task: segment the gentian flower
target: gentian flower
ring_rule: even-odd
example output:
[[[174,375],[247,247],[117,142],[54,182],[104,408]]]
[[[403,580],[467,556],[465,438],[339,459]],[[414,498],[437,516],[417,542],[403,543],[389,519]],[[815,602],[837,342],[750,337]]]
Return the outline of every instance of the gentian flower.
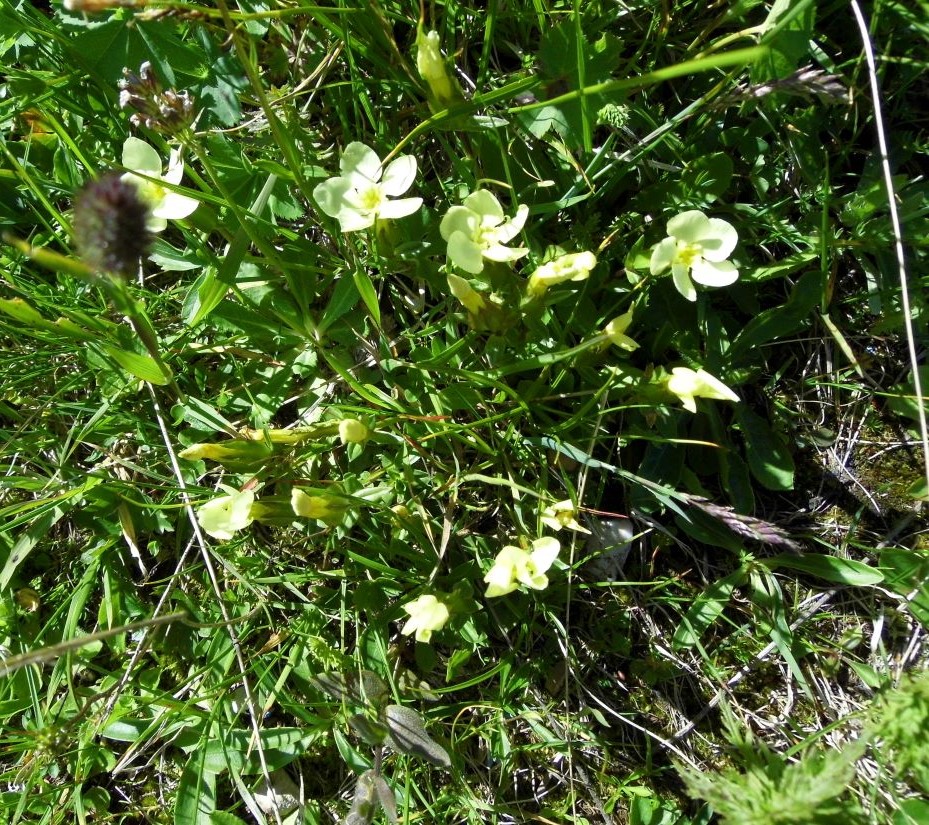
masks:
[[[693,413],[696,411],[695,397],[736,402],[740,400],[735,392],[718,379],[702,369],[694,370],[684,367],[674,367],[670,377],[666,379],[666,385],[668,390],[679,398],[684,408]]]
[[[156,149],[144,141],[134,137],[128,137],[123,144],[122,164],[128,171],[121,178],[137,187],[140,196],[150,209],[150,215],[147,226],[150,232],[160,232],[166,228],[168,220],[178,220],[188,217],[199,205],[198,201],[167,188],[161,184],[179,185],[183,176],[184,166],[178,149],[172,149],[167,171],[163,173],[162,160]]]
[[[675,287],[689,301],[696,301],[694,282],[707,286],[722,287],[734,283],[738,277],[738,271],[734,264],[726,260],[735,248],[738,238],[737,230],[725,220],[714,218],[709,218],[700,211],[692,210],[680,214],[669,220],[667,226],[668,236],[654,247],[650,262],[651,275],[658,275],[670,266]]]
[[[570,500],[564,500],[548,506],[542,511],[541,520],[548,527],[556,531],[566,528],[583,533],[590,533],[591,531],[580,524],[577,520],[577,510]]]
[[[513,249],[504,246],[521,231],[528,216],[528,206],[519,205],[514,218],[506,218],[498,199],[487,190],[479,190],[467,196],[461,205],[451,207],[441,221],[440,232],[443,239],[447,241],[447,255],[454,265],[471,274],[480,274],[484,269],[484,259],[499,262],[512,262],[528,254],[528,248]]]
[[[630,311],[611,320],[604,329],[603,333],[611,343],[627,351],[633,351],[639,347],[639,344],[630,337],[624,334],[632,322],[632,312]]]
[[[520,584],[536,590],[544,589],[548,584],[548,579],[545,574],[557,557],[560,550],[560,543],[555,539],[548,536],[532,541],[532,551],[527,551],[517,546],[505,546],[496,557],[492,568],[483,578],[488,585],[484,595],[488,598],[505,595],[517,589]]]
[[[447,276],[447,281],[451,292],[472,315],[476,316],[485,309],[486,303],[483,297],[469,284],[467,280],[450,272]]]
[[[424,32],[421,25],[417,32],[416,45],[417,49],[416,66],[421,78],[426,82],[429,93],[431,107],[437,112],[464,101],[460,86],[450,71],[441,52],[439,34],[435,31]]]
[[[597,260],[593,253],[586,251],[578,253],[567,253],[547,262],[536,268],[529,278],[527,289],[528,295],[536,297],[542,295],[549,287],[567,280],[578,281],[585,280],[596,265]]]
[[[210,500],[197,509],[197,519],[204,531],[212,537],[221,540],[230,540],[235,532],[248,526],[253,520],[251,512],[256,497],[253,490],[240,491],[225,485],[220,485],[226,494]]]
[[[341,176],[331,178],[315,187],[313,195],[323,213],[338,220],[343,232],[359,231],[373,226],[376,220],[396,219],[410,215],[419,209],[423,202],[420,197],[396,199],[410,188],[416,176],[417,162],[412,155],[400,155],[384,167],[375,151],[361,142],[352,142],[346,146],[340,160]]]
[[[341,522],[348,507],[347,502],[343,499],[323,494],[317,495],[311,495],[296,487],[292,489],[291,500],[291,506],[293,511],[297,516],[319,520],[329,526],[335,526]]]
[[[401,630],[401,634],[408,635],[415,633],[415,641],[427,643],[431,640],[432,633],[444,627],[451,615],[448,606],[434,595],[424,594],[403,606],[403,610],[408,614],[409,618]]]

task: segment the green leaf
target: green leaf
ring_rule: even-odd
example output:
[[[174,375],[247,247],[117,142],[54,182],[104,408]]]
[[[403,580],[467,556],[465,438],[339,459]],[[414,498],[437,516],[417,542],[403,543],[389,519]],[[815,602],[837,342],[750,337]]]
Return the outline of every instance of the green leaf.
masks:
[[[381,324],[380,308],[375,288],[373,283],[367,273],[362,270],[356,270],[353,274],[354,283],[363,301],[376,325],[380,328]]]
[[[696,645],[708,627],[714,623],[724,610],[730,599],[734,588],[742,585],[747,580],[747,569],[743,566],[722,579],[711,584],[694,602],[685,614],[672,639],[673,650],[681,650]]]
[[[793,489],[794,471],[794,463],[791,454],[780,439],[771,429],[765,420],[753,412],[743,403],[735,408],[735,417],[745,442],[746,455],[752,475],[769,490],[786,491]]]
[[[9,554],[0,573],[0,591],[5,590],[19,566],[23,563],[35,547],[41,542],[46,540],[53,527],[73,508],[75,502],[65,499],[45,509],[32,521],[28,528],[19,535]]]
[[[763,312],[749,320],[730,348],[729,355],[734,360],[765,343],[792,335],[802,327],[821,299],[822,293],[822,274],[816,271],[811,271],[802,276],[795,285],[786,303]]]
[[[125,350],[111,345],[103,344],[101,346],[105,353],[124,369],[135,377],[152,384],[165,385],[169,383],[170,377],[165,375],[155,360],[146,355]]]
[[[390,732],[386,742],[396,751],[421,758],[438,767],[449,768],[452,762],[447,751],[430,737],[425,729],[424,721],[420,714],[412,709],[398,705],[387,705],[386,710],[386,721]]]
[[[614,36],[605,35],[592,44],[587,41],[574,21],[564,21],[546,29],[538,51],[546,96],[553,98],[607,81],[618,64],[620,45]],[[624,98],[624,92],[584,94],[520,116],[527,129],[540,136],[550,127],[554,128],[569,147],[590,149],[591,132],[598,111],[605,103]]]
[[[821,554],[807,554],[800,556],[792,554],[781,554],[761,561],[770,569],[786,568],[810,574],[830,582],[853,586],[867,586],[877,584],[884,580],[884,575],[881,571],[862,562]]]
[[[770,51],[766,57],[756,63],[752,70],[751,76],[754,83],[787,77],[797,69],[809,57],[816,15],[816,0],[775,0],[763,25],[761,44],[769,47]]]
[[[216,774],[205,772],[206,748],[197,748],[193,752],[183,770],[177,789],[174,821],[176,825],[211,825],[211,820],[216,804]]]
[[[321,333],[353,308],[361,297],[354,278],[342,277],[337,280],[331,296],[319,322],[318,328]]]

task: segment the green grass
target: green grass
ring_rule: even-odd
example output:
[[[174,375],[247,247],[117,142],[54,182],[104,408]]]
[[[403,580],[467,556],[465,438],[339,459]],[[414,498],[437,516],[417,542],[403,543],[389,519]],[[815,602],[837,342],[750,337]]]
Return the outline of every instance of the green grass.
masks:
[[[926,448],[907,340],[926,340],[926,5],[879,2],[869,12],[913,310],[905,318],[862,37],[846,3],[555,2],[435,3],[152,3],[89,15],[6,0],[0,6],[0,469],[0,821],[15,823],[437,822],[802,823],[927,821],[926,627],[929,622],[929,549],[923,512]],[[359,140],[386,162],[408,154],[418,165],[407,196],[424,202],[406,216],[349,233],[321,208],[345,147]],[[685,298],[668,271],[651,273],[650,259],[671,218],[693,209],[732,225],[737,281]],[[182,193],[199,206],[168,224],[142,258],[118,173],[128,136],[151,143],[166,169],[171,148],[183,150]],[[504,243],[526,254],[471,271],[442,217],[477,189],[491,191],[508,217],[527,207],[524,226]],[[120,107],[119,82],[148,62],[164,90],[190,91],[194,123]],[[596,267],[532,295],[528,276],[563,253],[595,252]],[[434,595],[449,608],[427,642],[402,634],[409,603]],[[485,578],[505,546],[516,560],[512,593],[487,598]],[[551,567],[526,554],[545,536],[561,542]],[[423,34],[433,29],[443,53],[423,75]],[[551,506],[569,500],[563,516],[594,533],[553,528]],[[672,368],[710,373],[688,395]],[[342,421],[360,420],[369,432],[345,443]],[[634,345],[605,332],[615,318]]]

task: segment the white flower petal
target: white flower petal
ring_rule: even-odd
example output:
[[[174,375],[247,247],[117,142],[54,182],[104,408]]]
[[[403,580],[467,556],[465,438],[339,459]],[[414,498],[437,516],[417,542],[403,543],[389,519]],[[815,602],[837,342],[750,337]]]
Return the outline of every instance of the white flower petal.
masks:
[[[556,539],[552,537],[543,537],[532,542],[532,550],[530,557],[532,563],[538,573],[544,573],[552,566],[560,551],[560,542]]]
[[[447,253],[453,264],[463,270],[472,274],[478,274],[482,272],[484,267],[481,247],[463,232],[457,231],[452,233],[448,240]]]
[[[736,247],[738,240],[738,233],[734,226],[725,220],[710,217],[707,235],[700,241],[705,259],[715,262],[719,262],[729,257]]]
[[[454,232],[459,232],[473,238],[480,226],[480,218],[473,211],[463,206],[452,206],[444,216],[440,224],[440,233],[443,239],[448,241]]]
[[[654,247],[650,261],[650,271],[653,276],[657,276],[671,265],[675,258],[677,250],[676,242],[673,237],[667,237]]]
[[[412,184],[415,178],[417,170],[417,163],[415,157],[408,155],[402,155],[393,160],[384,171],[380,187],[387,196],[396,197],[406,192]]]
[[[391,200],[383,202],[378,211],[378,217],[385,219],[396,219],[404,217],[414,213],[419,210],[423,202],[422,198],[417,197],[415,198],[401,199]]]
[[[697,293],[689,274],[689,268],[686,264],[672,263],[672,276],[675,287],[687,300],[692,302],[696,300]]]
[[[525,248],[521,248],[513,249],[499,244],[495,244],[487,248],[482,251],[483,257],[489,260],[497,262],[509,262],[517,260],[528,254],[529,250]]]
[[[197,200],[173,191],[166,190],[160,203],[152,211],[153,217],[175,220],[179,220],[187,217],[195,211],[200,204]]]
[[[351,182],[347,177],[333,177],[319,184],[313,189],[313,196],[321,210],[327,215],[334,218],[338,217],[343,208],[347,193],[353,189]]]
[[[375,151],[363,143],[355,141],[347,145],[340,159],[340,169],[343,176],[350,178],[357,176],[369,181],[377,182],[381,176],[381,162]]]
[[[706,215],[698,210],[691,210],[679,214],[668,221],[667,228],[668,234],[674,238],[689,243],[698,243],[709,234],[710,222]]]
[[[528,206],[524,205],[518,205],[516,216],[503,222],[496,231],[494,235],[499,243],[507,243],[521,231],[526,222],[529,213]]]
[[[480,216],[482,224],[486,226],[496,226],[504,220],[504,212],[497,198],[489,190],[479,190],[464,198],[463,207],[476,213]]]
[[[355,210],[345,206],[336,216],[340,224],[341,230],[346,233],[366,229],[374,225],[376,216],[373,212]]]
[[[705,286],[718,287],[724,287],[732,284],[738,279],[739,273],[735,265],[728,261],[713,262],[709,260],[699,259],[693,262],[691,275],[694,281]]]
[[[162,172],[162,160],[156,149],[146,142],[134,137],[128,137],[123,145],[122,160],[123,166],[130,170],[144,174],[151,177],[161,178]]]

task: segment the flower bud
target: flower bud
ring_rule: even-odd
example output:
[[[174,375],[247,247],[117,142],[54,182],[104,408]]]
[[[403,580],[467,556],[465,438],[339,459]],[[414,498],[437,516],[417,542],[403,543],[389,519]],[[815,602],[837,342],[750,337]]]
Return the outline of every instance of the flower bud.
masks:
[[[416,63],[418,72],[427,85],[430,99],[430,107],[435,111],[441,111],[463,101],[464,99],[460,86],[449,70],[439,45],[439,35],[435,30],[425,33],[420,25],[416,38],[417,54]]]
[[[370,429],[360,420],[353,418],[347,418],[340,421],[338,425],[339,436],[342,444],[357,443],[363,443],[370,437],[371,433]]]

